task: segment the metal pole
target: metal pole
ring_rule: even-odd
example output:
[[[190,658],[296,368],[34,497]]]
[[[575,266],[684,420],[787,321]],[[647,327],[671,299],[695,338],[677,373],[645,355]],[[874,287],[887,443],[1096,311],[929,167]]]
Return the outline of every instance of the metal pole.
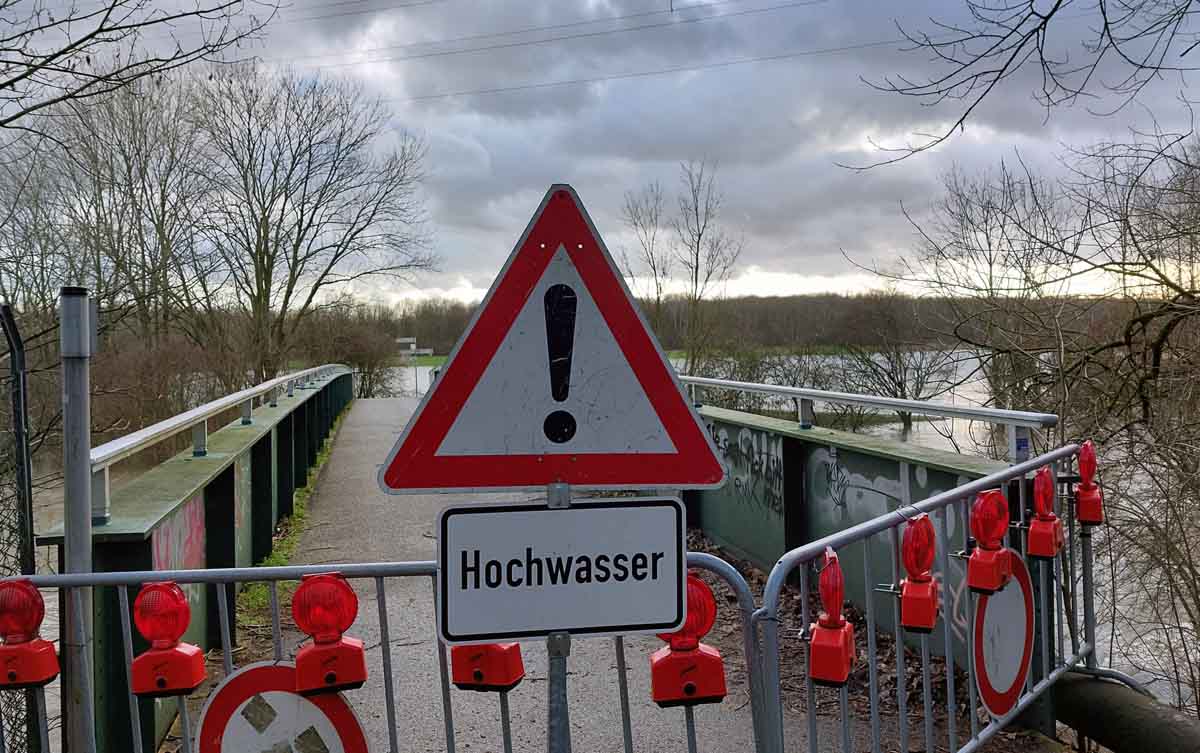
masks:
[[[571,635],[565,632],[552,633],[547,639],[548,661],[548,723],[547,746],[549,753],[571,753],[571,742],[567,693],[567,662],[570,651]]]
[[[92,514],[91,503],[92,481],[90,457],[90,311],[88,289],[81,287],[62,287],[60,298],[60,345],[62,364],[63,450],[64,488],[64,564],[67,573],[90,573],[92,569]],[[94,687],[89,672],[92,647],[92,602],[90,589],[78,588],[66,590],[67,597],[75,601],[77,608],[67,608],[64,613],[68,628],[63,635],[64,673],[63,711],[65,748],[73,753],[94,749],[94,729],[91,722],[92,698],[85,698],[83,690]],[[78,618],[79,624],[71,625]]]
[[[571,645],[571,635],[565,632],[557,632],[549,635],[547,639],[548,663],[548,699],[547,748],[550,753],[571,753],[571,740],[567,691],[567,666]],[[571,503],[569,486],[564,483],[554,483],[547,486],[547,506],[551,509],[567,509]]]

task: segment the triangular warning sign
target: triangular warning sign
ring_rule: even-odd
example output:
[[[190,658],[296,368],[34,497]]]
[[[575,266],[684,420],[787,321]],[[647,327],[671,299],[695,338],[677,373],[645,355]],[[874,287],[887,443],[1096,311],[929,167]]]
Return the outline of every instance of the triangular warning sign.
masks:
[[[556,481],[584,488],[694,488],[720,486],[725,472],[701,420],[689,404],[663,352],[647,326],[572,187],[557,184],[551,188],[444,367],[379,472],[380,488],[389,493],[543,487]]]

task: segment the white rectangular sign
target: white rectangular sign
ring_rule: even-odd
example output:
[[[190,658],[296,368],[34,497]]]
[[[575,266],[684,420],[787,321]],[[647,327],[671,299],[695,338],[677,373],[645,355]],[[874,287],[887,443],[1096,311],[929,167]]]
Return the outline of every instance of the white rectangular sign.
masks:
[[[551,509],[542,504],[505,504],[447,508],[439,516],[438,625],[440,634],[446,643],[477,643],[538,637],[561,631],[577,635],[671,632],[681,626],[685,617],[686,550],[684,509],[678,498],[629,498],[598,500],[575,500],[569,508]]]

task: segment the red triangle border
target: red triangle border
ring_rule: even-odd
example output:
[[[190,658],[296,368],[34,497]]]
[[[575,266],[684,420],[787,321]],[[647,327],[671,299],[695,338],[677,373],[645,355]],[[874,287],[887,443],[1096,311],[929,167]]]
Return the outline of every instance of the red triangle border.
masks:
[[[559,482],[582,488],[708,488],[722,485],[726,474],[703,424],[691,409],[660,348],[653,339],[576,194],[569,185],[553,185],[430,392],[425,397],[379,473],[380,487],[390,493],[475,490],[489,488],[537,488]],[[559,247],[563,245],[678,452],[674,453],[603,453],[440,456],[435,453]]]

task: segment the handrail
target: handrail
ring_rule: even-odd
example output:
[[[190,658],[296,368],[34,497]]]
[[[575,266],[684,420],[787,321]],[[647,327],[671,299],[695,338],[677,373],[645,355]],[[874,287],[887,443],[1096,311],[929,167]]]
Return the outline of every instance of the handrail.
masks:
[[[1054,427],[1058,422],[1058,415],[1051,414],[983,407],[957,406],[925,400],[915,400],[866,395],[788,386],[764,384],[684,375],[679,375],[682,383],[706,387],[760,393],[832,403],[860,405],[870,407],[904,411],[921,415],[979,419],[1001,424],[1034,428]]]
[[[292,383],[297,384],[319,378],[329,371],[346,367],[340,364],[325,364],[278,377],[191,409],[95,447],[90,450],[91,470],[95,473],[156,444],[191,428],[200,422]]]

